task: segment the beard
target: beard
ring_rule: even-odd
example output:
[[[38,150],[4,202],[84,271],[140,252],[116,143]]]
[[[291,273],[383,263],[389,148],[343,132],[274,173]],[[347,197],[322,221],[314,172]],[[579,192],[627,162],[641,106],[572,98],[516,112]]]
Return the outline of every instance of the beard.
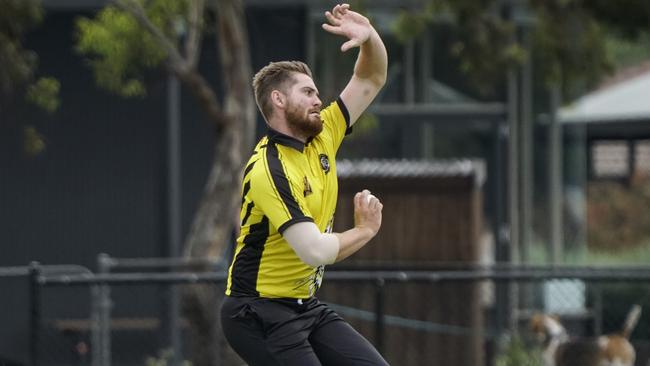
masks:
[[[317,136],[323,130],[323,123],[320,118],[320,113],[317,118],[313,117],[309,111],[304,111],[293,105],[289,105],[285,112],[285,117],[289,128],[295,135],[310,138]]]

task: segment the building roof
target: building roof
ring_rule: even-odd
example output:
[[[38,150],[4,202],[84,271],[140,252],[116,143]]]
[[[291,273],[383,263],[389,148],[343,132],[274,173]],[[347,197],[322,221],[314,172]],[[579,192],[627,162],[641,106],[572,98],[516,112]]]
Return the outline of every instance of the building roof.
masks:
[[[479,186],[483,184],[486,176],[485,165],[483,161],[479,160],[462,159],[446,160],[416,160],[394,159],[378,159],[376,160],[365,159],[361,160],[343,160],[337,161],[337,174],[341,178],[434,178],[475,177],[475,183]]]
[[[561,109],[559,113],[559,120],[563,123],[582,123],[650,121],[650,60],[635,67],[623,71],[604,83],[600,88],[580,98],[568,106]]]

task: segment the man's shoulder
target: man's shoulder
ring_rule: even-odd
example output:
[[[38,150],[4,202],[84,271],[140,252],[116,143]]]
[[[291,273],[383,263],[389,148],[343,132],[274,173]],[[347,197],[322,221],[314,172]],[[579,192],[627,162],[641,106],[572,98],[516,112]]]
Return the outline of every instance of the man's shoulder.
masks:
[[[329,103],[326,107],[321,110],[321,119],[325,119],[344,118],[344,114],[341,107],[342,102],[341,102],[339,97],[337,99]]]

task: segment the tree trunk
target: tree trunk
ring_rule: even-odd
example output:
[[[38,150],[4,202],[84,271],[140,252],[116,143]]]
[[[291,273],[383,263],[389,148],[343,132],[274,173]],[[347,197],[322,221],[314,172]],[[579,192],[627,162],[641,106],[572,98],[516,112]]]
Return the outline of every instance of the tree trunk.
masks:
[[[185,244],[185,257],[223,257],[226,247],[233,244],[230,239],[235,227],[239,203],[241,172],[247,152],[252,148],[255,124],[255,105],[250,86],[252,75],[248,41],[242,0],[217,1],[218,31],[218,45],[220,49],[222,72],[225,90],[223,114],[218,118],[213,118],[216,126],[220,126],[211,170],[199,208],[194,218],[190,232]],[[218,311],[223,294],[224,286],[192,285],[184,295],[183,310],[190,324],[191,335],[192,363],[197,366],[225,364],[235,364],[238,359],[226,344],[222,336]]]
[[[237,146],[239,138],[234,128],[227,128],[218,138],[212,168],[200,206],[195,216],[185,249],[186,256],[195,257],[221,257],[226,245],[230,245],[229,241],[233,227],[234,212],[238,201],[240,164],[228,157]],[[219,365],[224,358],[232,359],[231,352],[222,351],[225,347],[221,334],[220,321],[218,312],[220,301],[223,296],[224,286],[204,285],[186,286],[183,298],[183,311],[190,325],[191,359],[193,365],[202,366]]]

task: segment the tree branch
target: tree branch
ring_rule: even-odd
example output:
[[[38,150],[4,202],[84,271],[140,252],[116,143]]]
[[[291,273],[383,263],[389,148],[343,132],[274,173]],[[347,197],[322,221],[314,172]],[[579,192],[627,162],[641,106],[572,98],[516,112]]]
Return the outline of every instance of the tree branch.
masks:
[[[237,127],[244,139],[241,144],[242,154],[246,154],[254,144],[254,133],[250,132],[255,130],[255,103],[250,84],[252,73],[248,40],[243,0],[221,0],[216,3],[217,15],[217,40],[226,94],[224,98],[224,110],[230,119],[238,120]]]
[[[221,106],[214,90],[196,69],[199,53],[201,37],[201,31],[200,23],[203,16],[204,0],[196,0],[190,10],[190,18],[191,22],[187,48],[187,60],[180,54],[177,48],[164,34],[161,29],[154,25],[147,16],[144,8],[134,0],[111,0],[118,8],[132,15],[141,27],[151,34],[154,38],[167,52],[169,59],[168,63],[172,73],[176,75],[179,79],[197,98],[209,118],[215,125],[219,134],[229,122],[227,118],[223,115]]]
[[[185,46],[185,54],[188,66],[191,68],[196,68],[201,50],[200,45],[201,45],[203,29],[203,17],[205,5],[205,0],[195,0],[190,2],[190,7],[188,13],[188,34]]]
[[[227,124],[229,124],[229,121],[223,113],[221,106],[217,99],[217,96],[213,89],[205,79],[195,70],[190,70],[190,71],[183,73],[174,72],[179,79],[197,99],[199,103],[203,108],[210,120],[213,121],[217,129],[216,133],[219,135]]]
[[[116,7],[132,15],[141,26],[150,33],[165,50],[169,58],[170,66],[178,73],[184,73],[188,71],[188,67],[187,63],[176,47],[157,26],[155,26],[147,16],[145,10],[136,1],[130,0],[112,0]]]

